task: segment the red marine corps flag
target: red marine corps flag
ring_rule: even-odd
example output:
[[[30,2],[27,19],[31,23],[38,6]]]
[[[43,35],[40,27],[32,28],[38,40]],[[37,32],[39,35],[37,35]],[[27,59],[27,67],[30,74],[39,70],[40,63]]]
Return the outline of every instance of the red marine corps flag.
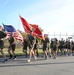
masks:
[[[26,33],[30,33],[31,31],[31,27],[27,21],[22,17],[20,16],[21,21],[23,26]]]
[[[35,36],[36,36],[42,39],[43,39],[43,37],[42,32],[38,26],[39,25],[33,24],[29,24],[25,19],[20,16],[21,21],[25,31],[27,33],[34,32],[32,33],[34,37]]]
[[[33,32],[37,35],[36,36],[40,37],[38,38],[43,38],[42,33],[42,32],[39,27],[38,25],[34,24],[30,24],[32,27]]]

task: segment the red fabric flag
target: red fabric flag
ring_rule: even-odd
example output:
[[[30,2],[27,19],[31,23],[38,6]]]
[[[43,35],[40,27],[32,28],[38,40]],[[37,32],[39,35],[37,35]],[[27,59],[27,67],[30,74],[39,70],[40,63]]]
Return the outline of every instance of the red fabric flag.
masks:
[[[42,32],[38,26],[39,25],[34,24],[30,24],[32,27],[33,33],[35,36],[39,36],[38,37],[43,39],[43,37]]]
[[[14,33],[14,36],[16,40],[19,40],[23,42],[23,37],[19,31],[16,31],[16,33]]]
[[[29,24],[25,19],[20,16],[21,21],[23,25],[25,32],[30,33],[32,32],[33,36],[36,36],[42,39],[43,39],[43,37],[42,32],[38,26],[39,25],[33,24]]]
[[[21,41],[22,42],[23,41],[23,37],[19,31],[15,31],[17,32],[12,32],[13,33],[13,37],[17,40]],[[11,34],[11,32],[8,32],[6,30],[7,37],[5,38],[9,38],[9,37]]]
[[[31,31],[31,27],[27,21],[22,17],[20,16],[21,21],[24,28],[25,32],[30,33]]]

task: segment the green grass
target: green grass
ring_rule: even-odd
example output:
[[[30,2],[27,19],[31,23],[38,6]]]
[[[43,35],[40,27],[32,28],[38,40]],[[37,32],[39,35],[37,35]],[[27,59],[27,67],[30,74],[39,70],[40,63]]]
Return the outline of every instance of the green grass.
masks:
[[[16,48],[15,52],[16,56],[26,55],[25,54],[24,52],[23,54],[22,48]],[[9,56],[8,52],[8,48],[4,48],[3,50],[6,56]],[[42,54],[44,52],[40,49],[38,50],[39,54]],[[1,53],[0,52],[0,57],[2,57]],[[29,49],[28,52],[29,54]]]

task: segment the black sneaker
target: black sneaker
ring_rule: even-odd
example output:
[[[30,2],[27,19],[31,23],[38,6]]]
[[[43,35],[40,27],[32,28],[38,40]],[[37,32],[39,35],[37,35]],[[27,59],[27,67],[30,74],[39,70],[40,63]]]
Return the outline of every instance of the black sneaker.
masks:
[[[9,59],[10,59],[14,56],[10,55]]]
[[[12,57],[9,57],[9,59],[12,59]]]

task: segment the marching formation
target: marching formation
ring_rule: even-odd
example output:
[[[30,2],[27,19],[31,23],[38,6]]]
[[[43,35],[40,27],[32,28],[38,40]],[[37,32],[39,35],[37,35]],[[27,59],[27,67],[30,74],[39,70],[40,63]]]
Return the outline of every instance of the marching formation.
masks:
[[[62,39],[63,40],[59,40],[56,38],[50,40],[48,36],[48,35],[45,34],[43,39],[39,40],[37,36],[33,36],[32,32],[29,34],[25,35],[23,40],[22,43],[22,50],[25,54],[25,57],[28,58],[27,62],[30,62],[32,58],[32,55],[35,59],[36,60],[37,60],[39,53],[38,54],[39,45],[43,46],[42,47],[41,49],[43,50],[43,55],[45,60],[49,57],[47,56],[53,57],[51,58],[56,59],[58,55],[59,51],[61,53],[60,56],[65,55],[71,55],[74,51],[74,42],[72,41],[66,40],[66,41]],[[9,42],[8,52],[10,56],[9,59],[14,59],[15,61],[16,57],[15,52],[16,48],[15,39],[13,36],[15,35],[12,33],[11,32],[9,38],[5,38],[7,37],[7,34],[6,33],[2,31],[2,27],[0,25],[0,51],[2,55],[4,58],[3,62],[4,64],[7,60],[8,62],[8,60],[5,55],[3,51],[4,45],[4,41],[3,43],[4,39],[7,39]],[[27,50],[29,49],[29,56]]]
[[[74,42],[67,39],[68,40],[63,40],[63,38],[60,40],[59,40],[56,38],[54,38],[50,40],[47,34],[43,35],[42,36],[42,31],[40,29],[38,25],[34,24],[29,24],[25,19],[20,16],[20,18],[22,22],[24,29],[27,34],[23,37],[20,32],[16,30],[13,26],[9,25],[5,25],[3,24],[5,32],[1,29],[3,29],[1,25],[0,28],[0,51],[2,55],[4,58],[3,62],[4,64],[7,60],[8,62],[8,60],[3,51],[4,45],[4,40],[7,39],[9,43],[8,49],[9,57],[10,55],[9,59],[14,59],[14,60],[16,59],[16,55],[15,52],[16,48],[15,39],[18,40],[20,40],[22,44],[22,49],[25,54],[25,57],[28,58],[27,62],[30,62],[32,58],[32,55],[35,59],[36,61],[38,56],[39,55],[38,50],[40,47],[41,45],[41,50],[43,50],[43,56],[45,60],[49,57],[47,56],[49,56],[54,59],[56,59],[59,54],[59,52],[61,53],[60,56],[65,55],[72,55],[74,51]],[[26,51],[29,50],[29,53]]]

